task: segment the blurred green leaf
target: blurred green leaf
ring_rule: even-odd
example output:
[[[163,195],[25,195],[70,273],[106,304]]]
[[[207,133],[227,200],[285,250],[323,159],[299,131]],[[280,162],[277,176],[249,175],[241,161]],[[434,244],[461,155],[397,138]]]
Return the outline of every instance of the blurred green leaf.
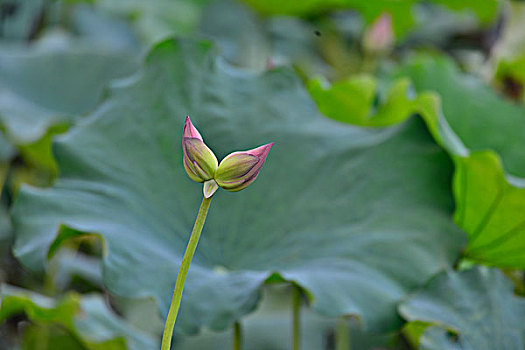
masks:
[[[413,15],[414,11],[413,7],[421,1],[417,0],[391,1],[393,0],[377,0],[372,2],[367,0],[287,0],[283,1],[275,0],[242,0],[264,14],[275,14],[303,16],[341,9],[354,9],[361,13],[365,20],[369,23],[378,17],[381,13],[386,12],[392,14],[394,31],[399,35],[405,34],[414,24],[414,20]],[[467,11],[475,14],[481,22],[486,23],[492,21],[497,13],[499,2],[498,0],[432,0],[432,2],[442,5],[450,9],[458,11]]]
[[[420,339],[424,332],[429,330],[429,327],[432,327],[431,323],[419,321],[412,321],[405,324],[402,329],[402,333],[407,341],[410,345],[412,350],[418,348],[420,343]]]
[[[435,139],[450,152],[455,162],[454,191],[457,209],[454,220],[471,236],[464,254],[468,258],[484,264],[520,268],[525,268],[525,222],[523,216],[525,209],[525,179],[507,174],[498,154],[489,149],[497,151],[505,163],[520,175],[525,169],[525,154],[519,150],[525,149],[525,108],[507,102],[493,92],[479,80],[461,73],[451,61],[443,57],[421,55],[410,60],[394,75],[401,78],[395,80],[387,93],[381,93],[372,78],[354,77],[325,87],[318,79],[309,83],[309,89],[321,112],[333,119],[352,124],[373,127],[389,125],[402,121],[414,114],[420,114],[426,122]],[[413,92],[407,76],[413,79],[419,93]]]
[[[385,130],[369,130],[337,124],[319,115],[296,75],[288,69],[273,70],[259,76],[249,75],[234,70],[216,58],[208,43],[180,42],[170,40],[161,43],[151,52],[141,75],[112,91],[111,98],[83,123],[58,139],[54,147],[61,176],[51,190],[24,188],[19,194],[13,213],[17,235],[15,253],[30,268],[40,270],[44,268],[49,248],[55,240],[63,240],[56,232],[62,223],[75,230],[100,234],[104,241],[104,281],[109,290],[125,297],[156,297],[163,315],[167,310],[178,266],[202,193],[202,188],[187,178],[182,167],[180,137],[185,114],[190,115],[212,149],[221,157],[232,151],[274,141],[275,146],[257,182],[241,193],[217,192],[206,227],[188,278],[177,327],[179,331],[194,332],[203,325],[221,331],[255,308],[260,297],[261,284],[272,274],[304,287],[314,310],[330,316],[356,314],[372,329],[392,329],[400,325],[394,306],[409,291],[456,260],[464,242],[464,237],[451,221],[452,201],[450,190],[451,162],[426,132],[423,123],[416,119]]]
[[[30,143],[39,140],[52,125],[73,121],[74,117],[81,115],[93,109],[100,100],[103,90],[110,80],[126,76],[134,72],[137,66],[137,56],[129,52],[96,50],[92,47],[80,47],[59,38],[49,37],[31,47],[7,48],[0,55],[0,119],[6,128],[7,134],[15,143]]]
[[[290,350],[291,338],[291,296],[290,285],[270,284],[263,289],[262,301],[255,312],[244,319],[241,323],[243,342],[243,348],[254,350]],[[336,319],[323,317],[318,315],[303,305],[301,309],[301,349],[308,350],[333,349],[335,340]],[[394,344],[398,335],[396,332],[383,334],[364,332],[357,319],[353,319],[347,322],[350,334],[351,350],[405,349]],[[183,350],[204,349],[230,349],[232,340],[232,331],[214,332],[204,330],[197,336],[180,336],[176,338],[175,348]]]
[[[433,324],[421,335],[419,349],[436,350],[460,349],[464,350],[523,349],[525,345],[525,299],[514,296],[512,285],[498,269],[475,268],[459,272],[450,272],[442,273],[434,278],[421,290],[410,297],[400,305],[399,310],[402,316],[409,321],[421,321]]]
[[[2,298],[1,297],[0,320],[2,321],[14,315],[25,313],[29,319],[35,322],[52,323],[57,323],[69,329],[73,329],[73,318],[78,310],[78,298],[72,295],[57,302],[49,298],[34,292],[22,289],[12,286],[3,284],[0,290]]]
[[[322,58],[318,46],[320,39],[315,34],[317,26],[312,23],[294,17],[280,16],[265,18],[260,17],[244,4],[234,0],[216,0],[210,2],[203,10],[198,31],[199,35],[214,42],[220,49],[221,56],[225,58],[229,63],[247,70],[259,72],[274,66],[291,65],[308,74],[315,72],[325,72],[328,67]]]
[[[221,53],[229,62],[242,67],[250,68],[254,70],[259,71],[266,69],[270,59],[271,49],[271,42],[265,24],[257,18],[255,14],[243,5],[233,1],[213,1],[204,8],[200,22],[199,33],[207,39],[213,40],[221,49]]]
[[[498,63],[501,60],[511,61],[521,56],[525,55],[525,38],[523,35],[523,25],[525,18],[525,3],[522,1],[512,1],[506,4],[506,23],[502,30],[501,37],[498,42],[491,55],[493,60]]]
[[[7,42],[23,42],[28,40],[35,35],[44,10],[44,0],[2,0],[0,3],[0,40]]]
[[[291,340],[291,295],[289,286],[277,285],[270,285],[264,289],[262,301],[255,312],[242,321],[243,348],[254,350],[286,350],[290,348]],[[305,350],[317,350],[325,348],[327,338],[334,327],[334,320],[318,316],[310,310],[304,309],[301,314],[302,337],[301,341]],[[175,347],[182,350],[203,349],[226,349],[231,348],[232,332],[229,330],[221,333],[205,331],[196,336],[177,337],[175,343]]]
[[[329,85],[320,80],[313,80],[308,83],[308,90],[322,113],[331,118],[338,121],[355,125],[370,127],[379,127],[393,125],[403,121],[417,113],[423,114],[430,126],[436,124],[439,105],[439,99],[433,94],[424,93],[419,95],[413,93],[410,79],[399,79],[395,81],[386,93],[380,91],[376,80],[369,76],[355,76]]]
[[[60,291],[65,291],[75,287],[75,282],[79,280],[83,282],[80,286],[89,290],[98,289],[103,290],[101,264],[100,259],[68,249],[61,249],[53,258],[50,263],[50,272],[47,277],[51,279],[53,289]]]
[[[152,44],[171,35],[185,35],[192,34],[199,24],[202,8],[210,0],[180,0],[176,1],[168,0],[105,0],[97,2],[96,7],[99,11],[126,18],[132,22],[141,39],[148,44]]]
[[[335,83],[330,86],[325,82],[320,79],[310,81],[308,85],[308,89],[314,100],[322,113],[331,118],[338,121],[364,126],[368,124],[368,120],[376,118],[371,116],[373,107],[373,103],[376,96],[376,81],[373,77],[367,76],[354,76],[352,77]]]
[[[15,155],[16,151],[12,144],[8,141],[3,133],[0,133],[0,163],[5,163],[7,162]]]
[[[86,348],[82,343],[82,342],[70,334],[66,329],[55,324],[24,324],[23,334],[20,341],[21,345],[18,349],[25,350],[47,350],[56,349],[79,350],[85,350]],[[109,350],[110,350],[112,345],[107,343],[108,347],[103,348]],[[113,349],[119,349],[117,346],[117,348],[113,347]]]
[[[457,154],[454,186],[457,208],[455,216],[456,221],[470,236],[469,244],[464,254],[469,258],[486,264],[520,268],[525,267],[525,227],[523,213],[525,206],[525,152],[525,107],[513,104],[500,97],[478,79],[460,72],[450,59],[440,56],[420,56],[412,59],[401,69],[399,75],[409,75],[418,91],[431,90],[437,92],[441,96],[444,116],[452,129],[470,151],[466,154]]]
[[[124,19],[99,10],[96,5],[92,6],[87,4],[76,4],[71,11],[70,27],[69,31],[74,35],[74,39],[77,44],[90,45],[97,50],[106,51],[112,52],[116,51],[133,52],[140,50],[140,44],[132,24]]]
[[[95,349],[99,348],[106,350],[103,344],[108,343],[112,345],[106,349],[147,350],[159,349],[158,340],[147,334],[142,332],[131,326],[117,316],[110,310],[101,296],[94,294],[83,295],[81,299],[81,313],[75,318],[75,326],[78,332],[83,339],[89,339],[89,345]],[[120,338],[120,342],[115,341]]]
[[[486,23],[491,22],[494,18],[496,14],[501,3],[499,0],[435,0],[431,0],[433,3],[440,4],[452,10],[459,11],[471,12],[475,14],[479,19],[482,23]]]
[[[524,135],[525,125],[525,107],[517,105],[505,100],[498,95],[479,79],[461,72],[451,59],[444,56],[434,55],[419,55],[410,59],[396,71],[395,76],[409,77],[418,92],[429,91],[437,92],[441,98],[443,114],[452,129],[459,137],[468,149],[475,151],[494,150],[501,156],[506,172],[516,176],[525,177],[525,139]]]
[[[514,58],[501,59],[498,64],[495,76],[495,78],[500,84],[505,93],[511,97],[516,99],[525,101],[525,54]]]
[[[506,76],[510,76],[515,78],[522,83],[525,83],[525,53],[522,57],[518,57],[511,61],[500,61],[497,72],[497,77],[502,78]]]
[[[525,268],[525,198],[525,180],[510,177],[504,173],[500,158],[492,152],[476,152],[467,157],[457,157],[456,162],[457,169],[454,181],[454,190],[457,201],[457,209],[455,215],[456,222],[469,233],[470,238],[465,254],[468,258],[485,264],[506,267]]]
[[[0,322],[14,315],[25,314],[35,327],[29,329],[23,340],[25,342],[24,349],[34,348],[31,344],[39,343],[39,349],[56,349],[57,344],[76,344],[78,349],[107,350],[145,350],[158,348],[155,340],[131,327],[109,310],[101,296],[97,295],[89,295],[81,296],[72,293],[68,294],[58,301],[31,291],[3,284],[1,290]]]

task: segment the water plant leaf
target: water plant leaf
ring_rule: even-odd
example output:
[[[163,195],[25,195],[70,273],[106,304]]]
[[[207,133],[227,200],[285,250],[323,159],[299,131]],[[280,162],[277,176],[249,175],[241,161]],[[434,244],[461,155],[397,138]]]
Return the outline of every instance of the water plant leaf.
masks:
[[[8,2],[4,3],[1,10],[2,20],[2,26],[0,34],[0,40],[3,42],[21,42],[26,41],[36,34],[35,32],[34,23],[42,13],[44,9],[44,0],[35,0],[33,1],[26,1]]]
[[[75,118],[92,110],[98,103],[106,86],[112,79],[121,78],[133,73],[138,65],[135,53],[109,49],[101,47],[89,47],[75,44],[69,40],[58,38],[50,34],[31,46],[4,47],[0,56],[0,120],[4,127],[9,138],[16,144],[27,144],[39,140],[51,126],[58,124],[71,123]]]
[[[333,119],[350,124],[372,127],[382,127],[399,123],[414,114],[421,114],[434,138],[450,153],[455,162],[454,191],[456,203],[455,222],[469,234],[470,240],[464,254],[468,258],[485,264],[506,267],[525,268],[525,222],[523,216],[525,208],[525,152],[525,108],[505,100],[494,92],[480,80],[461,72],[451,60],[438,55],[419,55],[410,59],[393,74],[395,78],[387,92],[382,92],[376,81],[369,77],[353,77],[328,86],[318,79],[309,83],[309,91],[322,112]]]
[[[426,286],[403,302],[399,308],[401,314],[406,320],[423,322],[431,324],[420,337],[420,349],[436,350],[461,349],[465,350],[502,349],[522,349],[525,345],[525,326],[523,322],[525,315],[525,299],[514,296],[512,284],[498,269],[478,268],[456,272],[444,272],[432,279]]]
[[[525,136],[525,107],[506,100],[496,93],[480,79],[471,75],[461,72],[459,68],[451,59],[441,55],[417,55],[410,59],[396,71],[395,76],[409,77],[418,92],[431,91],[438,93],[442,102],[442,111],[445,118],[452,129],[459,137],[468,149],[475,151],[493,150],[502,158],[505,172],[515,176],[525,177]]]
[[[243,340],[243,347],[252,350],[289,350],[292,339],[290,323],[290,311],[292,307],[292,299],[290,291],[290,286],[275,284],[264,286],[262,301],[255,312],[241,321]],[[303,308],[301,312],[301,349],[310,350],[317,350],[333,346],[335,339],[335,334],[338,320],[321,316],[309,309]],[[178,349],[184,350],[201,349],[229,349],[232,339],[232,329],[222,332],[203,331],[197,336],[178,336],[173,345]],[[347,322],[349,329],[351,344],[351,348],[360,350],[371,349],[383,349],[393,345],[399,335],[398,331],[383,334],[364,332],[358,321],[354,319]]]
[[[95,7],[98,11],[121,17],[130,19],[135,30],[142,40],[149,44],[152,44],[169,36],[174,35],[181,36],[192,34],[198,26],[202,9],[210,0],[183,0],[179,1],[163,0],[151,0],[147,1],[137,0],[105,0],[107,1],[96,2]]]
[[[304,16],[331,10],[351,9],[356,10],[361,13],[365,20],[370,23],[383,12],[387,12],[392,15],[394,30],[399,34],[403,34],[414,26],[413,10],[413,6],[420,2],[419,0],[394,1],[386,0],[379,0],[372,3],[365,0],[291,0],[284,2],[276,0],[243,0],[262,13],[288,15]],[[472,0],[432,0],[432,2],[444,6],[449,9],[457,11],[466,11],[474,13],[481,22],[487,23],[493,20],[498,10],[499,5],[497,0],[484,0],[480,1]]]
[[[16,232],[15,253],[24,264],[35,270],[44,270],[47,258],[65,237],[83,232],[98,234],[104,241],[104,281],[110,292],[127,297],[155,297],[164,316],[167,311],[177,271],[203,191],[187,177],[182,166],[181,133],[185,117],[189,115],[220,160],[233,150],[242,150],[273,141],[275,146],[257,181],[240,194],[219,190],[215,195],[203,235],[189,273],[176,330],[190,334],[203,325],[216,330],[225,329],[257,306],[262,285],[268,278],[293,281],[303,288],[314,310],[329,316],[355,314],[371,329],[396,328],[400,323],[394,306],[409,291],[456,260],[466,238],[451,221],[452,205],[450,183],[452,164],[445,152],[438,147],[417,118],[389,128],[373,130],[336,123],[320,115],[295,73],[288,69],[271,70],[261,75],[245,74],[225,65],[207,42],[167,40],[157,45],[149,55],[141,74],[112,90],[110,98],[94,113],[55,142],[54,149],[61,175],[52,189],[22,188],[12,212]],[[64,226],[74,230],[58,230]]]
[[[450,127],[468,149],[468,153],[455,158],[456,168],[454,187],[457,209],[454,220],[469,234],[470,239],[465,254],[470,259],[490,265],[519,268],[525,268],[525,225],[523,215],[525,207],[525,118],[525,107],[506,100],[494,92],[479,79],[461,72],[451,59],[434,55],[421,55],[411,59],[401,68],[399,74],[410,76],[417,91],[432,90],[441,96],[443,114]]]
[[[31,333],[42,331],[41,327],[52,327],[46,329],[52,331],[57,328],[63,331],[55,335],[60,339],[68,344],[76,344],[78,349],[101,350],[152,350],[158,348],[154,338],[131,327],[125,321],[114,314],[107,306],[102,296],[94,294],[81,296],[71,292],[58,300],[30,291],[9,285],[3,284],[1,288],[0,323],[13,315],[25,314],[36,327],[27,331]],[[51,349],[56,348],[57,344],[52,342],[58,340],[50,337],[49,344],[43,343],[41,337],[39,347],[43,349]],[[35,340],[31,338],[31,334],[26,334],[24,340],[29,347]]]

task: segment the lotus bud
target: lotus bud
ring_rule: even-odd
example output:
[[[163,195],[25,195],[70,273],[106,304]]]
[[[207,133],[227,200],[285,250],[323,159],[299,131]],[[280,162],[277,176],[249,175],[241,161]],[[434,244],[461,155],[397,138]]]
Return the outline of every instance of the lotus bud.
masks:
[[[205,181],[203,187],[203,193],[205,198],[210,198],[216,191],[219,187],[215,180],[211,179],[212,180]]]
[[[197,129],[193,125],[188,115],[183,130],[183,138],[182,142],[183,150],[183,161],[184,167],[189,177],[196,182],[204,182],[213,179],[218,166],[218,161],[214,154],[206,145]]]
[[[392,48],[394,44],[395,38],[392,25],[392,16],[388,13],[383,13],[373,22],[364,34],[363,45],[365,52],[372,54],[381,54],[389,52]]]
[[[266,159],[269,152],[274,143],[270,143],[251,150],[239,152],[234,152],[225,157],[221,162],[215,174],[215,182],[221,187],[229,191],[239,191],[250,185],[257,177]]]

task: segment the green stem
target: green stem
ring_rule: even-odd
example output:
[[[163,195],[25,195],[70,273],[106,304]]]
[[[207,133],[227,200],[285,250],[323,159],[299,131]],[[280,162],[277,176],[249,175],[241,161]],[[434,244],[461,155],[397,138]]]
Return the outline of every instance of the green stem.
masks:
[[[239,350],[241,349],[242,339],[242,331],[241,326],[239,322],[235,322],[233,332],[233,338],[232,349],[235,350]]]
[[[202,231],[210,205],[212,197],[208,198],[203,198],[194,226],[185,251],[176,281],[172,299],[165,325],[162,341],[161,350],[169,350],[171,346],[172,337],[175,323],[181,302],[182,295],[186,277]]]
[[[293,326],[292,349],[295,350],[300,350],[300,316],[301,296],[301,292],[299,287],[295,285],[292,285],[292,318]]]
[[[345,317],[341,317],[337,320],[336,329],[336,350],[349,350],[351,349],[350,340],[350,331],[348,323],[346,318]]]

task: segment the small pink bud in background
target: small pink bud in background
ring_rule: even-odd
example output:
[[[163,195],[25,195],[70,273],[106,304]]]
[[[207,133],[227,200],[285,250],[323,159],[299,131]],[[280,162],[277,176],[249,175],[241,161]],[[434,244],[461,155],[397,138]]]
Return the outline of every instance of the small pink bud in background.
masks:
[[[374,54],[380,54],[385,53],[391,50],[394,44],[395,40],[392,23],[392,16],[388,13],[382,13],[367,29],[363,38],[363,48],[367,53]]]
[[[264,164],[269,152],[274,143],[270,143],[251,150],[231,153],[222,160],[215,174],[215,182],[221,187],[229,191],[239,191],[249,186],[257,177],[261,169]]]
[[[193,180],[197,182],[204,182],[213,179],[218,166],[218,162],[214,154],[204,143],[201,135],[191,122],[191,121],[188,115],[184,126],[182,143],[183,149],[183,163],[188,176]]]

